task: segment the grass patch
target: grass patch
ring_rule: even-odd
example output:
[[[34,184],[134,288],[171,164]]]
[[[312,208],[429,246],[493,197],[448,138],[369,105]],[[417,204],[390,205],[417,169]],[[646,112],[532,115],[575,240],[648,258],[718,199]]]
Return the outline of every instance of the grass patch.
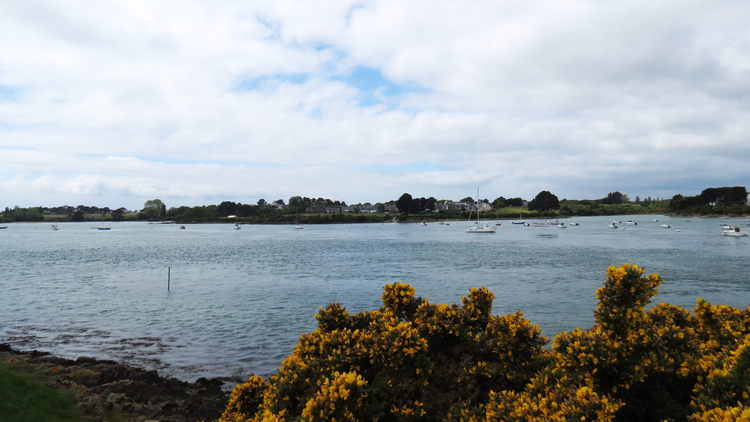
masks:
[[[76,406],[76,402],[72,393],[58,391],[44,385],[34,376],[27,371],[4,364],[0,364],[0,420],[7,422],[84,422]]]

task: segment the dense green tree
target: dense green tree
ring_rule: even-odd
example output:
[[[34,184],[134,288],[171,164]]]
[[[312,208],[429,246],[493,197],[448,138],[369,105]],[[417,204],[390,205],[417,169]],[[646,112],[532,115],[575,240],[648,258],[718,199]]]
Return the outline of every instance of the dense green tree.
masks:
[[[747,200],[747,191],[745,187],[737,186],[733,187],[709,188],[704,190],[700,195],[701,199],[707,204],[709,203],[714,204],[745,204]]]
[[[124,216],[125,208],[119,208],[117,209],[112,211],[111,213],[113,221],[122,221],[124,220]]]
[[[396,202],[396,206],[400,213],[408,215],[411,210],[413,206],[413,199],[411,195],[405,192]]]
[[[508,199],[504,201],[507,206],[512,207],[518,207],[523,206],[523,199],[519,197],[515,197],[517,198],[508,198]]]
[[[625,202],[623,197],[625,196],[617,190],[616,192],[612,192],[608,193],[607,197],[601,199],[601,203],[604,204],[622,204]]]
[[[262,198],[257,201],[257,205],[260,207],[264,207],[267,204],[265,199]]]
[[[153,200],[148,200],[144,203],[144,207],[141,212],[147,215],[149,219],[158,219],[160,216],[164,207],[164,203],[159,199],[151,199]]]
[[[42,220],[42,217],[39,211],[39,208],[35,207],[32,207],[26,210],[26,220],[29,221],[38,221]]]
[[[224,201],[217,207],[217,211],[220,216],[225,217],[232,215],[237,215],[237,204],[233,202],[229,201]]]
[[[426,211],[434,211],[437,201],[434,197],[426,198],[422,197],[420,198],[413,198],[411,208],[411,212],[416,213],[420,213]]]
[[[528,204],[528,208],[530,211],[537,210],[543,212],[543,211],[560,209],[558,197],[548,191],[542,191]]]
[[[507,206],[505,198],[501,196],[494,200],[492,203],[493,208],[498,209],[499,209],[503,208]]]
[[[465,203],[473,203],[475,202],[473,198],[471,197],[466,197],[462,199],[458,202]]]
[[[80,210],[78,210],[73,213],[72,218],[73,221],[84,221],[84,212]]]

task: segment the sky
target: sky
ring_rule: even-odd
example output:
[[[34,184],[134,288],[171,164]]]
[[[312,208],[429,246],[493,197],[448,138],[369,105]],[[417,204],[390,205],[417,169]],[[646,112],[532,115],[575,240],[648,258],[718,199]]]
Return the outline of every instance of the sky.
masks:
[[[597,199],[617,190],[633,198],[697,195],[707,187],[748,186],[750,175],[750,5],[747,1],[643,0],[475,0],[471,1],[227,0],[137,0],[97,2],[66,0],[5,0],[0,3],[0,207],[90,205],[139,209],[147,199],[159,198],[169,207],[284,199],[297,195],[356,203],[393,201],[403,194],[458,200],[467,196],[532,198],[545,189],[563,199]]]

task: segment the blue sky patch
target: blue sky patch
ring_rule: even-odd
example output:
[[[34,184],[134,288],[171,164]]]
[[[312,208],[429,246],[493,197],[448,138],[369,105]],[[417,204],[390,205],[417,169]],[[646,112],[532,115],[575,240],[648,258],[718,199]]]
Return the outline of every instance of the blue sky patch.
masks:
[[[306,74],[277,74],[279,75],[262,76],[254,79],[242,80],[235,89],[237,91],[248,91],[260,89],[265,86],[272,85],[278,85],[284,83],[296,84],[296,85],[305,83],[310,77]]]
[[[0,85],[0,101],[12,101],[16,100],[16,94],[21,90],[11,86],[5,85]]]
[[[359,106],[365,107],[380,104],[387,100],[394,100],[404,93],[413,92],[424,91],[424,89],[415,85],[400,85],[384,77],[380,70],[363,66],[359,66],[352,71],[349,75],[334,77],[330,79],[344,82],[358,89],[360,93]]]
[[[31,151],[39,151],[39,148],[29,147],[8,146],[4,146],[0,145],[0,149],[5,150],[10,150]],[[0,127],[2,127],[2,122],[0,122]]]

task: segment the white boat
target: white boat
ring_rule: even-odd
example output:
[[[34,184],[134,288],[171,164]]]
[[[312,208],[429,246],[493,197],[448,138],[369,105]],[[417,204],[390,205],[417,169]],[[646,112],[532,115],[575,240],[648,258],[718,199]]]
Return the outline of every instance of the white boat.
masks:
[[[658,219],[654,219],[651,221],[655,222],[659,222],[659,220]]]
[[[241,228],[239,224],[240,223],[235,223],[234,229],[237,230],[241,229]]]
[[[523,226],[528,227],[529,227],[532,225],[527,222],[523,222],[523,224],[522,222]]]
[[[567,228],[567,227],[564,222],[560,222],[562,223],[557,224],[557,227],[562,228]]]
[[[59,230],[58,226],[56,225],[58,224],[53,224],[52,226],[51,224],[51,229],[57,231],[55,230]]]
[[[186,226],[182,225],[181,224],[180,229],[186,229]]]
[[[304,229],[304,228],[301,224],[297,223],[294,227],[294,229]]]
[[[466,233],[496,233],[496,226],[491,226],[486,223],[480,223],[479,208],[477,205],[477,220],[474,225],[467,226],[465,230]],[[477,201],[479,201],[479,187],[477,190]],[[471,211],[470,213],[468,222],[471,222]]]
[[[536,222],[532,224],[534,225],[532,226],[537,227],[550,227],[550,223],[548,222],[543,223],[537,222]]]
[[[628,225],[638,225],[638,223],[634,221],[630,220],[628,220],[623,224]]]
[[[741,237],[748,236],[748,233],[744,232],[742,232],[738,226],[734,226],[731,230],[727,230],[722,233],[725,236]]]
[[[427,223],[424,221],[422,221],[421,224],[421,226],[427,226]]]
[[[607,226],[607,227],[612,229],[616,229],[618,228],[617,223],[618,222],[614,221]]]
[[[578,226],[581,224],[577,222],[573,222],[568,225],[573,226]]]
[[[3,217],[2,222],[0,225],[0,229],[7,229],[7,225],[4,224],[4,219]]]
[[[528,225],[525,222],[521,221],[522,217],[522,213],[519,213],[519,221],[512,221],[511,224],[524,225]]]
[[[465,232],[470,233],[495,233],[496,231],[496,227],[494,226],[490,226],[490,225],[486,223],[480,224],[478,222],[473,226],[468,226],[465,230]]]
[[[669,224],[662,224],[661,227],[664,228],[671,228],[673,227]]]

